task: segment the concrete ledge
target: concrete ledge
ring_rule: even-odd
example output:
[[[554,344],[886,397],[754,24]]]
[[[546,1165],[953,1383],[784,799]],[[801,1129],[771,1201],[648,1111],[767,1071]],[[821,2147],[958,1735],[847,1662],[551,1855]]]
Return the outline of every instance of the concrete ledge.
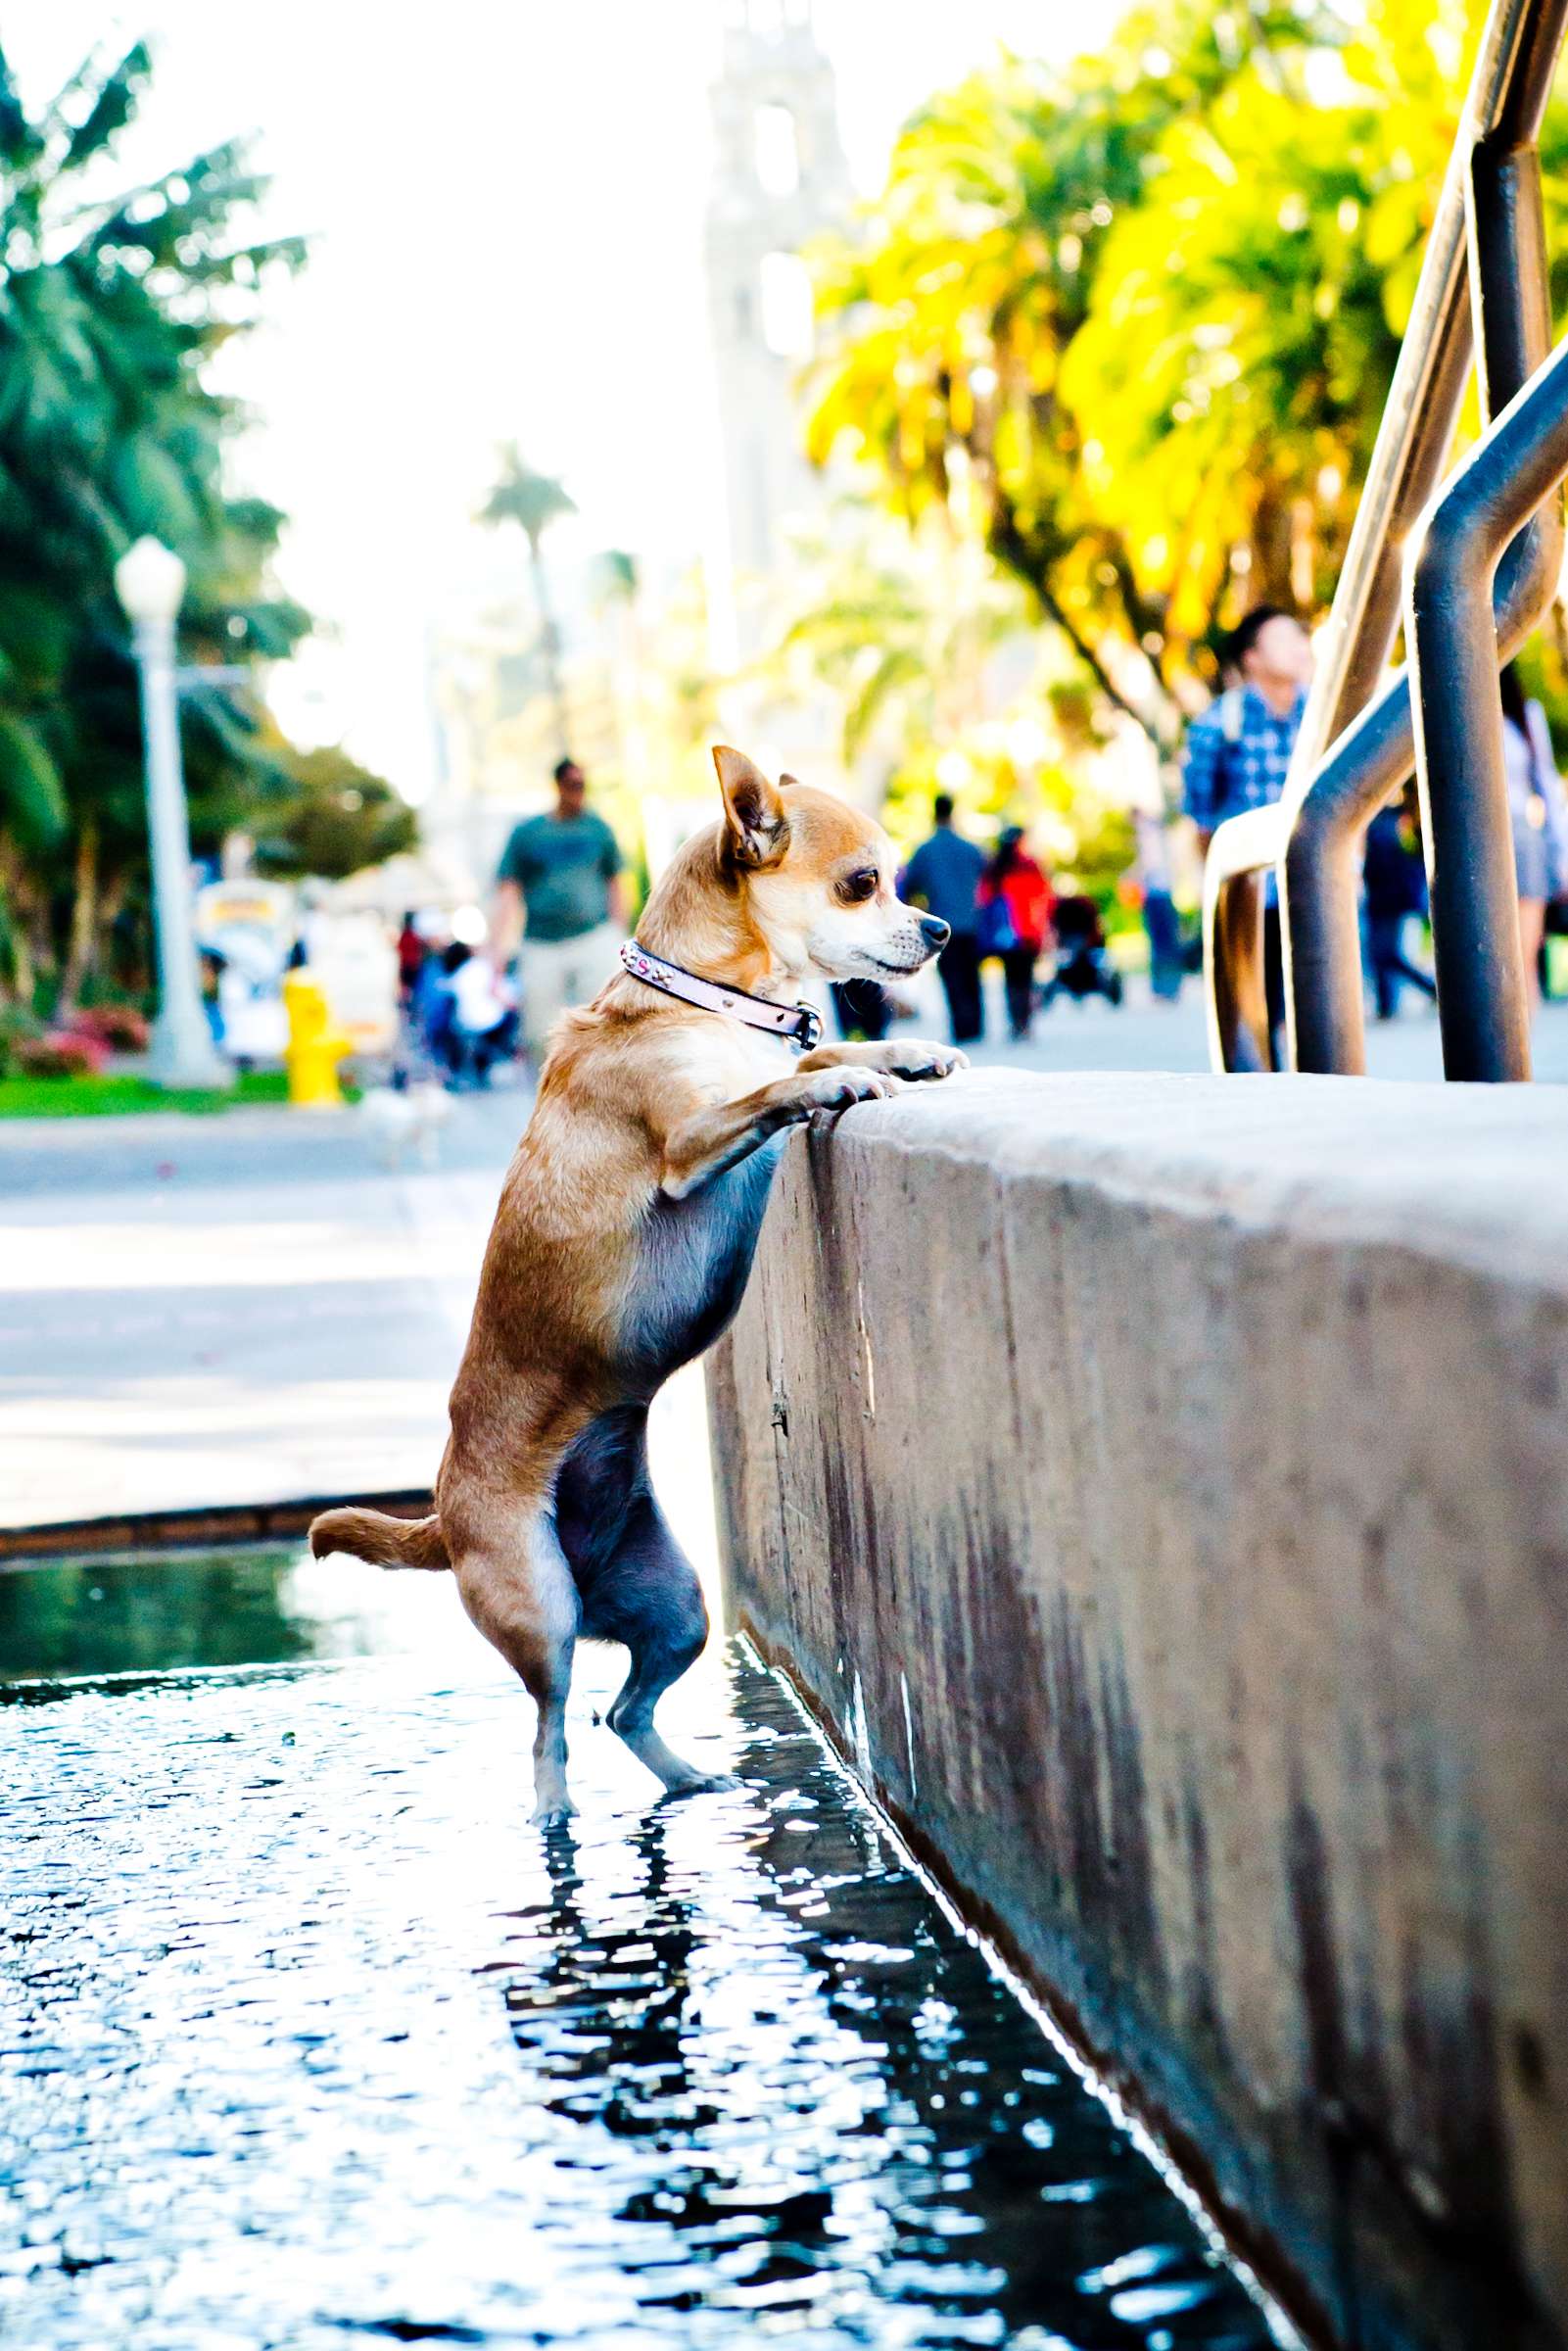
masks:
[[[1272,1080],[996,1076],[864,1109],[790,1146],[741,1315],[709,1368],[730,1608],[793,1674],[889,1804],[1172,2142],[1318,2330],[1359,2347],[1562,2346],[1568,2328],[1568,1101],[1555,1092]]]

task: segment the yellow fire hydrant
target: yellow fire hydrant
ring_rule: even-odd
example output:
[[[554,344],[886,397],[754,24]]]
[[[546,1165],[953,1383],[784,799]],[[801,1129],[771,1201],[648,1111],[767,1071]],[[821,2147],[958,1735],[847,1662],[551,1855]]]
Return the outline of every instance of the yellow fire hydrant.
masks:
[[[337,1072],[341,1062],[353,1048],[351,1039],[333,1028],[324,988],[306,969],[286,974],[283,988],[290,1037],[285,1052],[289,1102],[295,1107],[337,1107],[344,1101]]]

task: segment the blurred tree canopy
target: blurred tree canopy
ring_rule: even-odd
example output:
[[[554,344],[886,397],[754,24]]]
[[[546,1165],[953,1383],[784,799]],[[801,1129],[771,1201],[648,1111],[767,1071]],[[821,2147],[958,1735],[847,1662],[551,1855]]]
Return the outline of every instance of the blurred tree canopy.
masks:
[[[900,135],[885,188],[857,231],[817,251],[818,309],[825,347],[810,388],[808,451],[819,463],[847,445],[883,502],[913,521],[936,508],[950,528],[977,536],[1065,634],[1109,699],[1131,712],[1165,750],[1220,631],[1260,599],[1313,607],[1332,592],[1398,351],[1483,16],[1480,0],[1370,0],[1354,14],[1307,0],[1157,0],[1124,16],[1103,50],[1057,69],[1010,59],[929,102]],[[1542,141],[1549,228],[1565,211],[1568,114],[1554,102]]]
[[[1023,585],[990,558],[981,542],[933,525],[929,514],[909,528],[862,502],[842,500],[820,532],[796,542],[785,577],[790,589],[771,649],[750,671],[779,698],[830,697],[837,719],[843,764],[875,774],[881,818],[901,851],[910,851],[928,831],[935,792],[951,792],[970,821],[993,837],[1003,823],[1018,822],[1065,885],[1089,889],[1109,910],[1136,845],[1134,828],[1112,774],[1115,734],[1104,702],[1063,643],[1038,629]]]
[[[894,766],[936,743],[948,742],[981,715],[979,695],[985,662],[998,646],[1023,633],[1028,618],[1020,587],[987,565],[979,550],[956,546],[946,533],[901,532],[885,518],[844,501],[822,538],[795,549],[789,577],[797,592],[767,668],[777,686],[787,692],[812,682],[828,688],[838,705],[843,762],[850,768],[874,743]]]
[[[325,746],[309,751],[287,752],[288,785],[285,796],[267,808],[256,845],[255,860],[258,871],[281,878],[317,877],[336,881],[413,848],[419,839],[416,812],[386,781],[367,772],[338,746]]]
[[[559,480],[529,467],[515,443],[508,443],[499,452],[499,474],[478,516],[486,525],[514,524],[522,530],[527,543],[535,599],[541,622],[541,648],[547,686],[554,711],[558,757],[570,754],[568,708],[561,663],[562,642],[544,551],[545,535],[555,522],[577,513],[577,507]]]
[[[69,999],[92,969],[111,921],[145,898],[145,817],[136,682],[112,577],[114,562],[144,532],[172,545],[189,568],[179,641],[184,661],[223,664],[285,657],[310,626],[308,614],[266,585],[282,517],[270,504],[229,494],[223,475],[224,440],[242,418],[203,382],[204,365],[222,343],[254,322],[262,282],[304,260],[299,240],[246,241],[243,224],[264,185],[236,144],[219,146],[144,186],[101,194],[118,139],[136,115],[151,74],[148,50],[139,42],[118,57],[91,56],[42,110],[30,115],[0,53],[0,898],[6,934],[0,961],[20,995],[52,979]],[[233,825],[255,825],[267,799],[297,800],[309,779],[252,693],[215,687],[186,698],[182,728],[195,847],[210,850]]]

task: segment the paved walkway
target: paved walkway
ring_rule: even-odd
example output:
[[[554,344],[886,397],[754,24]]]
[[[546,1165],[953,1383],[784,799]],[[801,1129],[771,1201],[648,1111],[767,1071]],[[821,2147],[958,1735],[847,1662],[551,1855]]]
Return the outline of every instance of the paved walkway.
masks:
[[[87,1122],[24,1122],[0,1129],[0,1208],[8,1239],[0,1269],[0,1522],[13,1525],[130,1511],[418,1485],[433,1477],[446,1434],[446,1396],[460,1354],[499,1184],[527,1105],[518,1095],[463,1100],[444,1137],[440,1169],[387,1171],[355,1114],[231,1113],[212,1120],[166,1116]],[[689,1544],[712,1546],[700,1392],[689,1381],[660,1415],[686,1474],[676,1477]]]
[[[495,1190],[495,1170],[458,1166],[446,1173],[390,1175],[377,1165],[356,1121],[335,1114],[308,1128],[280,1113],[235,1113],[216,1120],[115,1120],[0,1135],[0,1179],[10,1242],[0,1295],[0,1510],[9,1524],[116,1511],[421,1484],[435,1472],[446,1401]]]
[[[1097,999],[1082,1005],[1064,1000],[1037,1017],[1031,1044],[1022,1049],[1006,1044],[999,988],[990,1006],[990,1039],[973,1058],[1043,1071],[1135,1071],[1203,1072],[1210,1069],[1201,991],[1195,981],[1189,981],[1178,1003],[1169,1006],[1153,1000],[1142,981],[1132,981],[1126,1007],[1117,1011]],[[1403,1012],[1392,1023],[1367,1022],[1368,1076],[1399,1080],[1442,1080],[1441,1038],[1435,1014],[1406,990]],[[1533,1040],[1536,1079],[1542,1082],[1568,1083],[1568,1002],[1554,1002],[1539,1012]],[[922,1015],[925,1024],[941,1019],[939,1004]]]
[[[527,1109],[522,1095],[501,1093],[457,1102],[436,1170],[388,1171],[357,1115],[233,1112],[220,1116],[5,1123],[0,1136],[0,1523],[15,1525],[113,1512],[420,1485],[433,1476],[445,1437],[447,1394],[459,1357],[499,1183]],[[1042,1018],[1029,1048],[986,1047],[977,1058],[1038,1070],[1205,1068],[1199,992],[1191,987],[1178,1007],[1060,1006]],[[663,1399],[653,1431],[663,1493],[695,1559],[713,1557],[705,1425],[698,1380],[689,1374]],[[1373,1074],[1420,1079],[1439,1075],[1436,1022],[1418,1012],[1370,1033]],[[1539,1076],[1568,1081],[1568,1006],[1549,1006],[1537,1027]]]

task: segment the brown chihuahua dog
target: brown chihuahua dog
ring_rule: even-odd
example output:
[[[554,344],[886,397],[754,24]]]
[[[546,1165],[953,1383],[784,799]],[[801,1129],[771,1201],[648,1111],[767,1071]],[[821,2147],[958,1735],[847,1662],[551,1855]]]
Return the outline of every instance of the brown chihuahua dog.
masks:
[[[709,1628],[699,1584],[651,1496],[644,1450],[647,1407],[668,1375],[709,1346],[734,1315],[747,1277],[773,1174],[789,1127],[963,1068],[965,1055],[936,1043],[820,1045],[817,1014],[792,1000],[804,977],[892,979],[913,974],[946,941],[948,926],[898,901],[892,845],[875,822],[822,791],[769,780],[737,751],[715,751],[725,817],[685,844],[652,893],[619,976],[555,1030],[532,1117],[507,1174],[482,1271],[470,1336],[450,1403],[451,1428],[431,1517],[409,1522],[358,1508],[327,1511],[310,1527],[311,1548],[393,1566],[453,1569],[467,1614],[515,1668],[537,1703],[535,1820],[548,1828],[567,1817],[565,1706],[577,1637],[624,1642],[632,1661],[608,1722],[673,1795],[714,1784],[669,1751],[652,1724],[658,1697],[700,1654]]]

